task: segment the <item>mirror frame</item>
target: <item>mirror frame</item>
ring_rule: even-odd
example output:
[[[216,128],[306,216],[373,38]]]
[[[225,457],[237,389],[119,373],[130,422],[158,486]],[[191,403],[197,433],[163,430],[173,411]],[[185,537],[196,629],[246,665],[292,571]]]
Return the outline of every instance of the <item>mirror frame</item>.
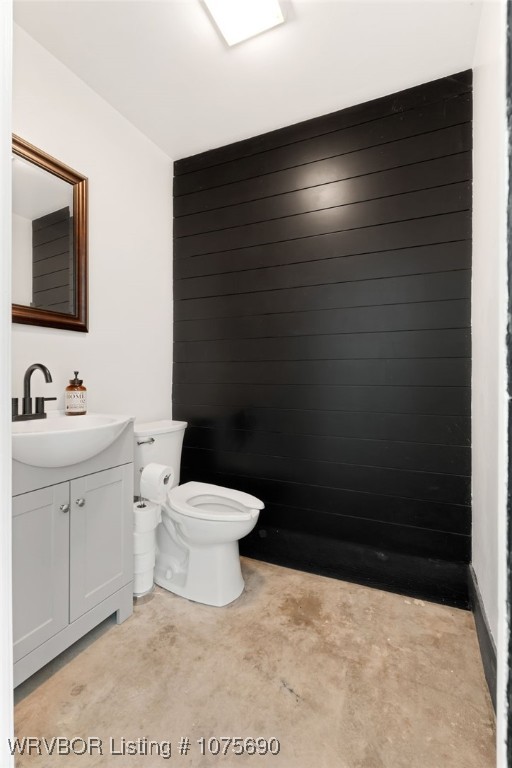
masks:
[[[75,264],[75,314],[68,314],[12,303],[12,322],[18,323],[84,332],[88,332],[88,182],[87,178],[14,134],[12,140],[12,153],[73,185],[73,232]]]

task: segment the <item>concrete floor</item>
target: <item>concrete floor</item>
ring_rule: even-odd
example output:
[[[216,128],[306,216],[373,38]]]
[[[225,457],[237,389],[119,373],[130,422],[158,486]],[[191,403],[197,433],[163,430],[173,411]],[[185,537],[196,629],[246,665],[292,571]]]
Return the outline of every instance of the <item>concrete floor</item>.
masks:
[[[136,603],[134,615],[119,627],[110,619],[16,690],[16,736],[94,736],[103,739],[103,755],[17,757],[16,767],[94,766],[125,768],[152,768],[165,765],[234,767],[245,765],[289,768],[490,768],[495,765],[493,712],[482,669],[472,615],[464,611],[245,559],[246,592],[234,603],[222,609],[195,604],[159,589]],[[278,756],[201,755],[197,739],[217,736],[279,738],[281,748]],[[171,758],[143,755],[144,742],[135,745],[136,755],[111,754],[110,737],[114,737],[113,752],[123,751],[123,740],[149,739],[171,743]],[[177,748],[181,736],[192,740],[188,755],[180,755]]]

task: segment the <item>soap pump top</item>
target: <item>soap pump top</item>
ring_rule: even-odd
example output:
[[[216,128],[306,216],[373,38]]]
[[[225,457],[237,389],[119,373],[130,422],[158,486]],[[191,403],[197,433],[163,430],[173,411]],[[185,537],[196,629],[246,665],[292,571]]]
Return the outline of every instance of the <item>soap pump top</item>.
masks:
[[[74,371],[75,377],[69,380],[69,385],[65,391],[65,413],[68,415],[84,415],[86,412],[86,389],[83,385],[83,380],[78,378],[78,371]]]
[[[78,371],[74,371],[75,377],[74,375],[74,379],[69,379],[69,384],[75,387],[79,387],[83,384],[83,380],[82,379],[78,379]]]

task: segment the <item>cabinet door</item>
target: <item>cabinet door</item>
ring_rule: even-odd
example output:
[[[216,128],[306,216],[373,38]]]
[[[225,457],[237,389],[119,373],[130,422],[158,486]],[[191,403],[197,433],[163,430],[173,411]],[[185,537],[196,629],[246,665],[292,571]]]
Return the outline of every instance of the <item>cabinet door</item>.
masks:
[[[64,483],[18,496],[13,499],[13,633],[15,662],[67,626],[69,618],[69,483]]]
[[[75,620],[132,580],[133,576],[133,470],[131,464],[88,475],[71,482],[70,579],[70,622]]]

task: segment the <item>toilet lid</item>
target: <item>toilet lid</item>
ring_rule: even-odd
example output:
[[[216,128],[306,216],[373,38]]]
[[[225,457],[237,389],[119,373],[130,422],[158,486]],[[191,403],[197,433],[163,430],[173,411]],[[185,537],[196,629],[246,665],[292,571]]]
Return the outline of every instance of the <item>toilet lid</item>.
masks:
[[[192,481],[173,488],[169,491],[167,499],[172,508],[186,516],[207,520],[228,521],[244,521],[255,517],[264,506],[263,502],[252,496],[240,491],[206,483]]]

